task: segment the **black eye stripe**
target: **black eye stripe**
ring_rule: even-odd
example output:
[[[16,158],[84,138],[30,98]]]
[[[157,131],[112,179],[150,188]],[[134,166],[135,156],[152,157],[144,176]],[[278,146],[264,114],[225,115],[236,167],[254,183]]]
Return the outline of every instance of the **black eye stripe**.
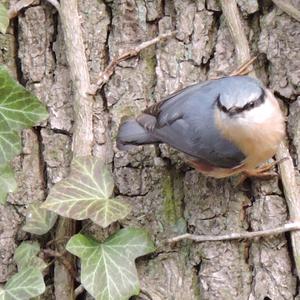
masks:
[[[221,110],[224,112],[228,112],[228,110],[225,106],[221,105]]]
[[[260,105],[261,104],[265,101],[265,93],[263,89],[261,89],[261,94],[258,99],[252,101],[246,104],[242,109],[245,110],[249,110]]]
[[[217,100],[217,105],[220,110],[226,113],[228,112],[228,110],[225,106],[221,104],[220,99],[220,93],[217,97],[216,102]]]
[[[254,108],[256,106],[256,102],[254,101],[252,101],[248,103],[243,107],[243,110],[248,110]]]
[[[221,102],[220,99],[220,94],[217,96],[216,101],[218,108],[222,111],[227,114],[233,115],[241,113],[241,112],[253,109],[253,108],[258,106],[263,103],[264,103],[265,99],[265,94],[264,89],[261,88],[261,95],[255,100],[249,102],[245,105],[242,107],[235,107],[234,110],[226,108]]]

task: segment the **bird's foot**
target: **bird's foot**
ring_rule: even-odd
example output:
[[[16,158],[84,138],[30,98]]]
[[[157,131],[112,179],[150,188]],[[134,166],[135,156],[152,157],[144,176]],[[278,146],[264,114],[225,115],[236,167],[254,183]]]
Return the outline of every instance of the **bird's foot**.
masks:
[[[277,160],[271,163],[267,163],[267,164],[257,168],[253,170],[244,170],[241,175],[236,185],[236,186],[240,186],[246,179],[250,177],[254,177],[264,179],[269,179],[272,177],[278,176],[278,175],[275,171],[271,171],[272,168],[276,165],[282,162],[288,158],[286,157],[279,160]]]

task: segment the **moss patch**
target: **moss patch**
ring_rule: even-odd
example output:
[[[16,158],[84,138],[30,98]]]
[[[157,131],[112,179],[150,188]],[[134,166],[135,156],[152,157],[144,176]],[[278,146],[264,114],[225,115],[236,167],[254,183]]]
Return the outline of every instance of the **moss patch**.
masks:
[[[162,177],[162,190],[164,202],[163,203],[163,213],[165,224],[171,226],[173,231],[179,233],[186,232],[186,222],[182,216],[183,214],[182,208],[183,194],[182,179],[180,175],[176,170],[166,170]]]

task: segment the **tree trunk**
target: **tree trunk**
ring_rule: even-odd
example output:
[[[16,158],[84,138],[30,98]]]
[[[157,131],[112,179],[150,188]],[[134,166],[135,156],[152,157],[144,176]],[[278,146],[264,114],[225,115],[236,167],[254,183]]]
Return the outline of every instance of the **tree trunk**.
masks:
[[[93,155],[105,159],[113,169],[118,197],[128,200],[134,209],[119,225],[147,228],[158,248],[155,254],[137,260],[142,292],[136,299],[164,300],[169,299],[251,299],[264,300],[298,299],[298,282],[289,234],[248,241],[236,241],[196,243],[185,241],[172,245],[166,243],[166,239],[186,232],[213,235],[250,230],[260,230],[274,227],[287,222],[289,215],[280,178],[274,178],[267,181],[251,180],[243,190],[234,187],[234,179],[215,179],[204,177],[188,166],[178,153],[165,145],[139,147],[128,152],[118,151],[115,146],[116,132],[123,117],[133,115],[178,89],[214,77],[227,75],[238,66],[235,46],[218,2],[214,0],[171,0],[126,0],[122,1],[82,0],[78,3],[91,83],[96,82],[97,77],[107,64],[123,50],[127,50],[166,31],[177,31],[175,36],[142,51],[138,57],[120,63],[111,79],[95,98],[93,110]],[[50,117],[47,124],[23,132],[23,152],[14,162],[18,180],[18,191],[9,195],[7,206],[0,206],[0,282],[6,281],[16,269],[12,258],[16,245],[24,239],[37,239],[20,230],[28,203],[44,200],[50,188],[68,174],[72,153],[71,145],[76,110],[73,111],[74,92],[66,56],[66,50],[60,18],[55,9],[45,1],[37,2],[22,11],[12,25],[10,33],[4,37],[0,35],[0,61],[15,71],[19,80],[48,106]],[[294,160],[297,176],[299,171],[298,159],[300,155],[300,88],[300,24],[269,1],[237,0],[245,33],[249,43],[252,56],[259,55],[254,67],[258,78],[273,90],[287,116],[287,128],[290,152]],[[86,224],[90,233],[99,234],[100,229],[93,225]],[[300,10],[300,0],[288,0]],[[56,299],[51,293],[44,299]]]

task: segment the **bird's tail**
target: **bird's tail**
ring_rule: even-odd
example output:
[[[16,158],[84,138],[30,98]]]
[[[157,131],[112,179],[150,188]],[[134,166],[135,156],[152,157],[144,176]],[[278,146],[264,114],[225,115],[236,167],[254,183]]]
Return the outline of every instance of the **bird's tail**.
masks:
[[[130,119],[120,125],[118,132],[117,139],[117,145],[118,149],[123,150],[127,150],[133,147],[133,146],[147,144],[158,143],[159,141],[143,128],[136,120],[132,119]]]

